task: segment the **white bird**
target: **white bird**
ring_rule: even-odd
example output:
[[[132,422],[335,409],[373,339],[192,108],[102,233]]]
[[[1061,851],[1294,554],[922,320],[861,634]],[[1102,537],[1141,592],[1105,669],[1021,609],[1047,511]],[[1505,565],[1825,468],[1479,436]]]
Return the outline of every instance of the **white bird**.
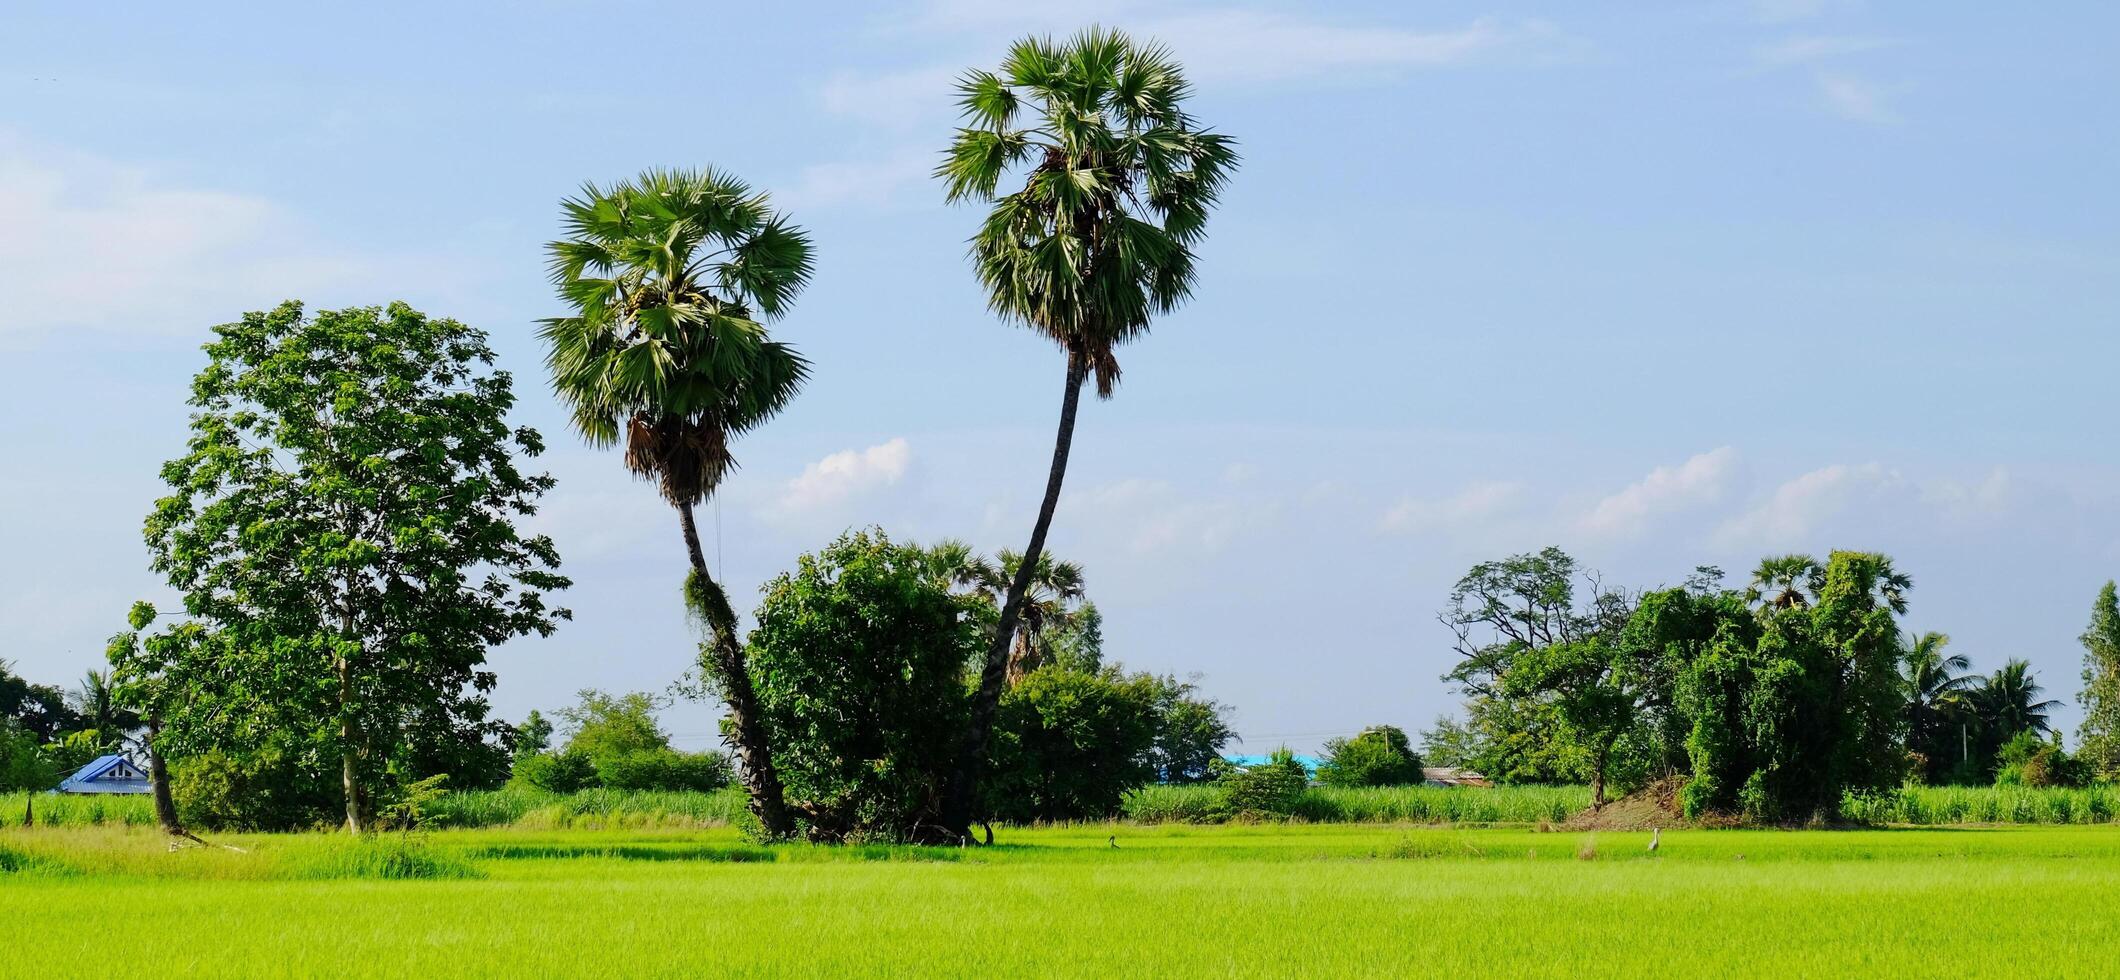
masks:
[[[1648,851],[1652,853],[1656,852],[1660,845],[1660,828],[1652,828],[1652,838],[1648,846]]]

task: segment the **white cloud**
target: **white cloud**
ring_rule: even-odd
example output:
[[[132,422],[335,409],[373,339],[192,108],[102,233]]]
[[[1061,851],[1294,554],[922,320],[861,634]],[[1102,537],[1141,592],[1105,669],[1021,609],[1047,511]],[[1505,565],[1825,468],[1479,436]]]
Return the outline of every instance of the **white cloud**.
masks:
[[[149,171],[86,154],[35,145],[0,130],[0,268],[7,278],[7,301],[0,305],[0,340],[35,340],[58,331],[82,329],[131,336],[202,335],[206,325],[233,320],[244,311],[269,307],[289,298],[375,302],[400,296],[405,285],[434,282],[436,262],[412,257],[363,255],[325,243],[297,217],[266,198],[175,184]],[[385,283],[401,291],[384,296],[355,292]]]
[[[1951,479],[1940,479],[1923,484],[1919,499],[1951,517],[1961,519],[1999,513],[2009,505],[2013,482],[2008,470],[1998,467],[1975,485]]]
[[[1853,121],[1877,124],[1895,123],[1901,120],[1890,101],[1895,92],[1864,78],[1845,73],[1819,72],[1813,77],[1824,106],[1834,114]]]
[[[1437,530],[1446,530],[1495,517],[1516,504],[1523,494],[1524,486],[1517,482],[1483,481],[1470,484],[1454,495],[1437,499],[1404,498],[1389,508],[1382,519],[1381,526],[1386,531],[1405,533],[1421,533]]]
[[[1127,479],[1068,494],[1061,504],[1072,520],[1105,536],[1136,557],[1176,550],[1194,550],[1210,554],[1221,550],[1243,528],[1278,514],[1279,506],[1275,501],[1247,501],[1229,497],[1211,498],[1181,492],[1165,480]]]
[[[1895,46],[1901,43],[1897,39],[1842,36],[1800,36],[1761,46],[1755,52],[1755,59],[1764,67],[1782,67],[1817,62]]]
[[[775,204],[790,211],[811,208],[824,208],[851,204],[875,207],[890,204],[902,189],[927,179],[938,157],[926,150],[908,146],[888,153],[848,160],[811,165],[800,171],[792,185],[775,194]]]
[[[1638,532],[1646,527],[1650,519],[1659,515],[1719,500],[1736,468],[1737,452],[1727,446],[1693,456],[1678,466],[1661,466],[1654,469],[1642,480],[1598,502],[1580,522],[1583,529],[1598,534],[1622,534]]]
[[[1766,501],[1721,526],[1716,533],[1717,542],[1730,547],[1753,545],[1769,548],[1791,548],[1857,500],[1880,496],[1905,486],[1898,472],[1873,462],[1859,465],[1835,464],[1811,471],[1781,484]]]
[[[1352,26],[1324,23],[1262,10],[1222,10],[1148,19],[1137,32],[1172,46],[1194,77],[1203,82],[1260,82],[1390,71],[1449,68],[1511,60],[1549,60],[1573,55],[1580,46],[1547,21],[1480,18],[1460,28],[1426,31],[1370,25]]]
[[[901,437],[861,450],[850,449],[831,454],[807,466],[801,474],[787,482],[779,499],[770,508],[782,514],[805,513],[829,508],[868,491],[896,484],[906,474],[911,458],[909,443]]]

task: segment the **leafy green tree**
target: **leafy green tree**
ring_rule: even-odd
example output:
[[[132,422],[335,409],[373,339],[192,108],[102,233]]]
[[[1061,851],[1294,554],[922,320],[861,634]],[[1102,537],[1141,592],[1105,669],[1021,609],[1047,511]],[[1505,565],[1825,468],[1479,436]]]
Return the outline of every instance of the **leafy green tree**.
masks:
[[[2090,623],[2080,639],[2085,649],[2082,692],[2078,696],[2086,714],[2078,730],[2078,757],[2102,780],[2120,780],[2120,599],[2114,582],[2109,581],[2101,590],[2094,605]]]
[[[752,809],[769,837],[785,837],[793,829],[729,600],[706,565],[693,510],[716,490],[735,464],[731,443],[777,414],[800,389],[808,364],[791,346],[771,339],[761,320],[780,316],[811,276],[812,252],[808,236],[771,209],[767,197],[723,172],[658,170],[604,189],[591,184],[562,204],[567,237],[550,245],[552,279],[574,314],[543,321],[554,387],[583,437],[600,448],[625,444],[625,465],[676,507],[691,570],[684,589],[688,607],[708,628],[701,666],[723,698]]]
[[[1047,666],[1029,672],[1004,695],[996,727],[996,741],[984,812],[1004,821],[1021,822],[1104,818],[1117,814],[1124,793],[1152,779],[1151,753],[1157,733],[1159,692],[1154,678],[1144,674],[1126,678],[1115,669],[1090,674]]]
[[[1944,654],[1949,637],[1934,631],[1913,638],[1905,650],[1902,672],[1907,708],[1907,747],[1915,755],[1923,777],[1932,783],[1946,773],[1961,744],[1961,727],[1970,709],[1969,695],[1977,679],[1968,674],[1971,660],[1963,654]]]
[[[1236,737],[1226,718],[1228,706],[1199,694],[1196,683],[1178,681],[1174,676],[1148,677],[1155,696],[1155,731],[1146,762],[1153,778],[1166,783],[1198,783],[1210,779],[1224,747]],[[1093,658],[1085,654],[1071,656],[1064,645],[1054,667],[1077,672],[1097,672],[1102,670],[1101,646],[1088,646],[1097,653]],[[1094,606],[1086,606],[1085,612],[1094,613]]]
[[[1219,809],[1227,815],[1287,816],[1292,814],[1309,784],[1309,775],[1288,747],[1282,746],[1273,751],[1265,763],[1241,769],[1232,767],[1219,775],[1215,783],[1222,793]]]
[[[1014,43],[998,72],[972,70],[958,86],[965,119],[937,171],[950,202],[973,201],[992,205],[971,244],[972,261],[994,311],[1057,343],[1066,365],[1058,430],[1045,492],[1029,541],[1000,609],[945,808],[944,823],[966,838],[1016,632],[1062,488],[1083,383],[1094,375],[1100,397],[1110,397],[1120,377],[1116,347],[1147,332],[1153,317],[1173,309],[1189,295],[1194,281],[1194,247],[1204,235],[1206,218],[1237,161],[1231,139],[1202,128],[1184,109],[1190,90],[1180,66],[1160,47],[1136,44],[1120,32],[1091,29],[1062,42],[1032,37]]]
[[[41,751],[37,737],[12,717],[0,717],[0,793],[47,790],[56,785],[63,777]]]
[[[70,706],[65,692],[52,685],[35,684],[16,674],[12,663],[0,658],[0,718],[10,719],[41,743],[56,739],[66,732],[82,728],[82,719]]]
[[[749,640],[748,667],[791,808],[800,813],[807,836],[817,840],[883,839],[936,843],[958,840],[962,834],[939,821],[942,798],[966,712],[965,668],[980,651],[979,599],[954,593],[935,574],[926,549],[894,543],[880,529],[847,533],[768,583]]]
[[[550,748],[554,727],[539,711],[532,709],[521,724],[516,726],[513,750],[515,758],[519,759],[545,752]]]
[[[1528,648],[1519,653],[1504,676],[1504,691],[1518,695],[1547,694],[1561,723],[1558,734],[1572,744],[1581,747],[1587,758],[1594,809],[1601,809],[1606,801],[1606,785],[1615,747],[1639,722],[1648,690],[1647,677],[1637,669],[1626,649],[1600,635],[1586,639]]]
[[[1325,743],[1325,755],[1318,766],[1318,782],[1332,786],[1385,786],[1414,785],[1423,782],[1422,759],[1413,749],[1405,732],[1395,726],[1381,725],[1367,728],[1352,739],[1334,738]]]
[[[159,716],[154,748],[176,755],[275,750],[306,771],[337,770],[345,827],[358,831],[396,782],[433,774],[407,771],[440,740],[481,742],[495,733],[485,698],[495,679],[484,667],[487,648],[520,634],[548,635],[567,611],[547,607],[546,593],[566,587],[551,540],[516,531],[553,481],[519,471],[515,457],[543,451],[538,433],[505,422],[514,398],[509,374],[486,369],[494,357],[481,332],[451,320],[428,318],[402,303],[305,315],[299,303],[216,327],[208,365],[194,378],[189,452],[163,467],[172,494],[158,501],[145,526],[154,567],[182,594],[188,620],[141,640],[136,634],[157,616],[143,604],[112,648],[119,687],[148,692],[133,707]]]

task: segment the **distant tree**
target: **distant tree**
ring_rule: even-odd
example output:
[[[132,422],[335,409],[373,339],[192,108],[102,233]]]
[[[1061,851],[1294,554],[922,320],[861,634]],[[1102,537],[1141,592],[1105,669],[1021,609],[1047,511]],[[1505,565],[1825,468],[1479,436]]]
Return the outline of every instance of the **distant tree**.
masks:
[[[945,786],[965,716],[965,669],[980,649],[979,599],[954,593],[935,573],[930,555],[918,546],[897,544],[878,529],[847,533],[767,583],[749,640],[748,667],[791,808],[801,816],[803,832],[816,840],[882,839],[938,843],[959,840],[959,833],[939,821]]]
[[[2101,780],[2120,780],[2120,596],[2116,596],[2115,583],[2109,581],[2101,590],[2094,605],[2091,620],[2080,640],[2085,649],[2082,692],[2078,696],[2086,714],[2078,730],[2079,749],[2077,755]]]
[[[546,606],[546,593],[566,587],[551,540],[516,530],[553,481],[519,471],[515,456],[542,452],[537,433],[505,422],[514,400],[510,376],[486,369],[494,357],[482,333],[451,320],[429,318],[402,304],[306,314],[297,303],[216,328],[207,366],[194,378],[190,450],[162,470],[174,493],[158,501],[145,529],[154,565],[184,597],[185,621],[146,638],[122,635],[112,647],[119,684],[157,692],[129,705],[157,718],[154,749],[177,755],[280,747],[295,766],[337,769],[346,828],[360,830],[397,781],[432,774],[405,771],[437,751],[433,739],[485,741],[498,726],[485,717],[494,675],[483,669],[487,648],[521,634],[548,634],[567,612]],[[135,634],[157,616],[150,606],[133,615]]]
[[[107,744],[116,744],[122,736],[140,727],[141,721],[139,714],[124,707],[118,703],[107,672],[92,669],[85,672],[80,685],[68,695],[69,704],[87,730],[96,731]]]
[[[1103,637],[1103,617],[1095,603],[1085,600],[1081,606],[1070,614],[1055,628],[1048,632],[1047,642],[1050,660],[1071,670],[1093,672],[1104,666]]]
[[[1766,608],[1784,609],[1808,606],[1823,587],[1824,568],[1812,556],[1795,554],[1763,558],[1754,572],[1745,593],[1748,603],[1764,604]]]
[[[23,792],[39,792],[50,789],[63,778],[42,752],[38,738],[12,717],[0,717],[0,793]]]
[[[1319,763],[1317,775],[1319,782],[1332,786],[1390,786],[1419,784],[1423,781],[1422,760],[1413,749],[1405,732],[1396,726],[1380,725],[1367,728],[1352,738],[1334,738],[1326,741],[1324,757]]]
[[[82,719],[70,706],[65,692],[55,686],[33,683],[15,673],[13,663],[0,658],[0,718],[10,719],[40,742],[47,742],[58,738],[65,732],[79,730],[82,726]]]
[[[2044,740],[2029,730],[2018,732],[2002,745],[1997,754],[1996,784],[2008,786],[2049,787],[2072,787],[2086,785],[2093,777],[2093,773],[2083,761],[2068,754],[2064,749],[2060,735],[2057,731]]]
[[[1962,654],[1944,654],[1949,638],[1942,633],[1928,632],[1912,639],[1905,650],[1902,672],[1907,708],[1907,746],[1918,757],[1923,776],[1933,783],[1949,770],[1960,742],[1960,728],[1970,708],[1969,695],[1978,679],[1966,673],[1971,667],[1969,658]]]
[[[551,740],[554,733],[554,726],[536,710],[532,709],[521,724],[515,727],[514,754],[517,759],[545,752],[551,748]]]
[[[761,320],[780,316],[811,276],[812,250],[806,235],[771,208],[767,197],[727,174],[710,171],[651,171],[608,188],[585,185],[581,196],[562,202],[567,237],[550,245],[552,278],[573,314],[543,322],[555,389],[584,438],[602,448],[624,443],[627,469],[656,485],[677,511],[691,570],[684,590],[689,607],[708,629],[701,665],[723,699],[752,810],[770,838],[793,831],[772,751],[761,723],[733,608],[706,564],[693,509],[712,495],[735,464],[730,444],[780,412],[806,379],[807,363],[790,345],[771,340]]]
[[[2049,712],[2062,704],[2057,700],[2040,698],[2044,691],[2032,674],[2029,662],[2021,659],[2011,659],[2000,669],[1985,679],[1973,690],[1971,697],[1984,723],[2004,742],[2024,731],[2044,735],[2053,731]]]
[[[1150,678],[1155,700],[1155,733],[1146,759],[1153,778],[1168,783],[1195,783],[1212,779],[1214,766],[1220,759],[1223,748],[1236,737],[1227,720],[1228,706],[1199,694],[1196,684],[1165,676]],[[1101,650],[1096,657],[1063,654],[1054,666],[1077,672],[1095,672],[1103,669]],[[1084,612],[1095,613],[1091,605]]]
[[[1006,677],[1011,648],[1062,488],[1082,384],[1094,375],[1100,397],[1110,397],[1120,377],[1116,347],[1147,332],[1153,317],[1177,307],[1189,294],[1194,280],[1194,247],[1203,237],[1207,217],[1237,160],[1230,139],[1201,128],[1184,108],[1191,91],[1180,66],[1161,48],[1136,44],[1121,33],[1093,28],[1063,42],[1030,37],[1013,44],[998,73],[974,69],[958,86],[965,120],[937,171],[949,200],[988,203],[992,208],[971,243],[972,258],[993,310],[1054,341],[1064,351],[1066,368],[1058,429],[1046,490],[1027,547],[1002,601],[945,809],[944,824],[966,838]]]
[[[558,711],[567,738],[565,748],[592,758],[669,748],[669,740],[653,713],[669,705],[644,691],[614,696],[592,688],[578,692],[578,704]]]
[[[1525,649],[1518,654],[1503,679],[1505,692],[1516,696],[1547,695],[1560,722],[1558,735],[1582,749],[1587,757],[1594,810],[1606,803],[1606,786],[1615,748],[1640,722],[1656,676],[1640,669],[1627,648],[1600,635],[1584,639]]]

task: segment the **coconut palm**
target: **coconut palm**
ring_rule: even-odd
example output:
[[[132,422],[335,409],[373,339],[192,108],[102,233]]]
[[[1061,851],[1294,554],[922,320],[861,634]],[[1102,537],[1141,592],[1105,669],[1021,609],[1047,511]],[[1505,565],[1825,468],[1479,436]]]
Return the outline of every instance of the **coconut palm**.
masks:
[[[574,426],[590,443],[604,448],[623,444],[626,467],[654,484],[677,511],[691,571],[684,589],[690,609],[711,632],[701,663],[724,697],[752,808],[770,836],[791,831],[729,601],[707,568],[693,513],[735,466],[730,443],[768,420],[787,404],[807,375],[807,363],[789,345],[772,340],[760,320],[779,316],[810,277],[812,259],[809,239],[744,183],[718,171],[656,170],[603,189],[591,183],[562,205],[566,237],[549,245],[552,278],[573,314],[543,321],[555,391],[571,411]]]
[[[81,685],[68,695],[74,711],[79,714],[85,726],[98,732],[99,737],[107,743],[114,743],[142,724],[139,715],[118,704],[108,673],[91,669],[85,672]]]
[[[1788,554],[1765,558],[1759,563],[1745,592],[1747,602],[1756,604],[1765,602],[1764,608],[1785,609],[1810,605],[1822,589],[1824,581],[1824,567],[1808,555]]]
[[[1913,638],[1904,651],[1902,676],[1907,704],[1908,746],[1926,760],[1928,772],[1932,777],[1943,769],[1943,760],[1958,724],[1965,720],[1969,695],[1978,678],[1966,673],[1971,667],[1969,658],[1962,654],[1944,654],[1949,636],[1935,632],[1927,632]]]
[[[2021,659],[2010,659],[2004,666],[1982,682],[1971,696],[1982,720],[1993,734],[1996,744],[2006,742],[2017,733],[2027,731],[2043,734],[2053,732],[2048,712],[2062,704],[2058,700],[2040,699],[2043,689],[2032,676],[2029,663]]]
[[[1109,398],[1121,376],[1116,347],[1147,332],[1152,318],[1175,307],[1190,294],[1195,275],[1193,248],[1203,237],[1206,219],[1237,159],[1230,139],[1202,128],[1183,108],[1191,90],[1179,65],[1159,46],[1137,44],[1119,32],[1092,28],[1069,39],[1027,38],[1013,45],[998,71],[970,70],[959,82],[964,120],[936,173],[952,202],[973,201],[992,205],[969,250],[993,311],[1054,342],[1064,352],[1065,374],[1058,428],[1046,490],[1022,560],[1004,597],[944,813],[945,825],[967,838],[974,789],[985,763],[991,725],[1005,681],[1008,655],[1063,484],[1082,384],[1094,376],[1099,396]]]

